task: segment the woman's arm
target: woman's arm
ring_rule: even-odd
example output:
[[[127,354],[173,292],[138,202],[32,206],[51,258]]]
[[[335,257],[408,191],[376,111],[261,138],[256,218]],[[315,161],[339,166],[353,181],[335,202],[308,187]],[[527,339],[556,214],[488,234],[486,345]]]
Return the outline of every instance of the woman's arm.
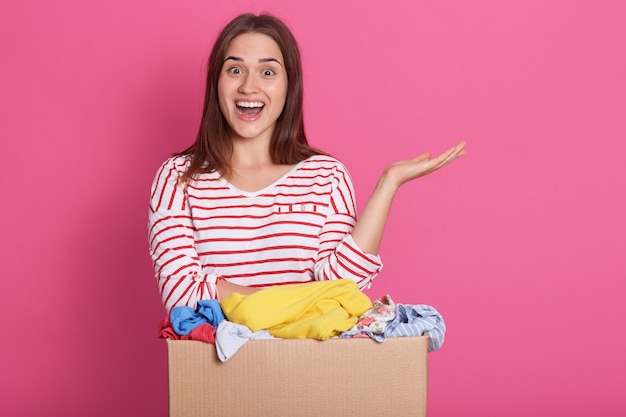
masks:
[[[429,174],[447,165],[465,153],[465,142],[463,141],[436,157],[432,157],[428,152],[409,160],[396,162],[387,167],[381,176],[362,212],[360,217],[352,231],[352,237],[356,244],[366,253],[377,254],[395,193],[404,183]]]
[[[225,298],[234,293],[238,293],[244,295],[249,295],[253,293],[262,289],[263,288],[248,287],[235,284],[222,279],[218,279],[217,285],[217,289],[219,296],[220,301]]]
[[[184,187],[178,181],[179,175],[186,170],[188,160],[177,156],[165,162],[156,174],[151,190],[149,220],[149,238],[150,250],[158,286],[164,306],[168,312],[175,306],[184,305],[195,308],[197,300],[217,298],[216,276],[202,271],[195,245],[193,223]]]
[[[357,220],[357,213],[354,189],[348,172],[343,165],[335,160],[327,161],[332,167],[332,175],[328,176],[326,171],[324,177],[332,181],[328,196],[326,217],[319,233],[319,245],[314,267],[314,279],[321,281],[325,280],[348,279],[355,281],[360,289],[368,288],[372,280],[378,273],[382,267],[380,256],[366,253],[352,240],[351,232]]]

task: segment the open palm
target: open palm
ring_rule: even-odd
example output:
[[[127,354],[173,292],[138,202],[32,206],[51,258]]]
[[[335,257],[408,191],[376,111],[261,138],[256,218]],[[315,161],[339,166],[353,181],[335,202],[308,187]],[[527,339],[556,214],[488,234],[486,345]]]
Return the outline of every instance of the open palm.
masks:
[[[430,153],[424,153],[412,159],[395,162],[388,166],[385,171],[388,178],[392,180],[397,187],[409,181],[429,174],[439,169],[444,167],[465,153],[465,141],[461,141],[457,145],[450,148],[436,157],[432,157]]]

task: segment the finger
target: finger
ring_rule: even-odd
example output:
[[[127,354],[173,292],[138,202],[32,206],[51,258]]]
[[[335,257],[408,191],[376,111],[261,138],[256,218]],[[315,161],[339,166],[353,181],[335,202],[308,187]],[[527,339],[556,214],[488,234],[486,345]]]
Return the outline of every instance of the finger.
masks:
[[[446,153],[450,152],[449,153],[448,157],[452,157],[452,159],[456,159],[456,158],[465,154],[465,148],[466,142],[463,140],[456,145],[448,150]]]
[[[463,149],[466,143],[465,141],[461,141],[456,145],[451,147],[435,158],[432,158],[431,153],[429,152],[424,153],[410,160],[416,162],[424,161],[430,159],[447,159],[451,155],[457,153]]]
[[[436,158],[438,162],[443,162],[448,160],[452,158],[453,159],[458,150],[456,146],[453,146],[441,154]]]
[[[446,166],[460,156],[464,154],[464,148],[456,146],[451,148],[447,151],[440,155],[436,159],[436,163],[433,168],[433,170],[442,168]]]
[[[441,166],[442,167],[447,165],[454,161],[456,159],[464,154],[464,152],[462,149],[452,153],[449,155],[442,161]]]
[[[442,153],[442,155],[445,155],[456,154],[464,150],[466,143],[465,141],[460,141],[459,143],[449,148],[449,149]]]
[[[427,152],[420,155],[419,155],[411,160],[414,162],[420,162],[429,160],[433,157],[432,156],[430,152]]]

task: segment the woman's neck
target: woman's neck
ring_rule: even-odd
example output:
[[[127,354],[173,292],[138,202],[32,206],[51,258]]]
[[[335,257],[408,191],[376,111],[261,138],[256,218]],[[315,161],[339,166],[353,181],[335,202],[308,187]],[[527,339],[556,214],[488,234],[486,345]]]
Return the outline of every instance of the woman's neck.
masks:
[[[230,163],[233,170],[244,169],[256,169],[270,166],[274,164],[271,157],[269,147],[269,139],[257,138],[236,138],[232,140],[233,146],[233,151]]]
[[[259,191],[273,184],[281,178],[292,169],[294,165],[283,165],[274,163],[271,157],[269,149],[269,139],[255,138],[239,138],[233,140],[233,153],[231,159],[231,170],[229,175],[225,176],[225,179],[238,189],[248,192],[254,192]]]

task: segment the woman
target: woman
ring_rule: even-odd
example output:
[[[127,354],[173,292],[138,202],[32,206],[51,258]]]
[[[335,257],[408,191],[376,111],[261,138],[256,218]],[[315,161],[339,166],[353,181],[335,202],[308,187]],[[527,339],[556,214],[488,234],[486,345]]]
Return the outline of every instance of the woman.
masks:
[[[267,286],[318,280],[351,279],[361,288],[366,288],[382,266],[378,249],[394,195],[402,184],[445,166],[464,153],[464,141],[435,158],[425,153],[411,160],[392,163],[382,174],[358,221],[352,184],[347,171],[339,161],[308,145],[303,126],[303,94],[301,60],[296,41],[285,24],[273,16],[245,14],[236,18],[225,27],[216,41],[210,56],[202,121],[196,141],[191,147],[166,161],[158,172],[152,186],[149,225],[151,252],[160,292],[167,311],[178,305],[194,306],[199,299],[221,299],[234,292],[247,294]]]

